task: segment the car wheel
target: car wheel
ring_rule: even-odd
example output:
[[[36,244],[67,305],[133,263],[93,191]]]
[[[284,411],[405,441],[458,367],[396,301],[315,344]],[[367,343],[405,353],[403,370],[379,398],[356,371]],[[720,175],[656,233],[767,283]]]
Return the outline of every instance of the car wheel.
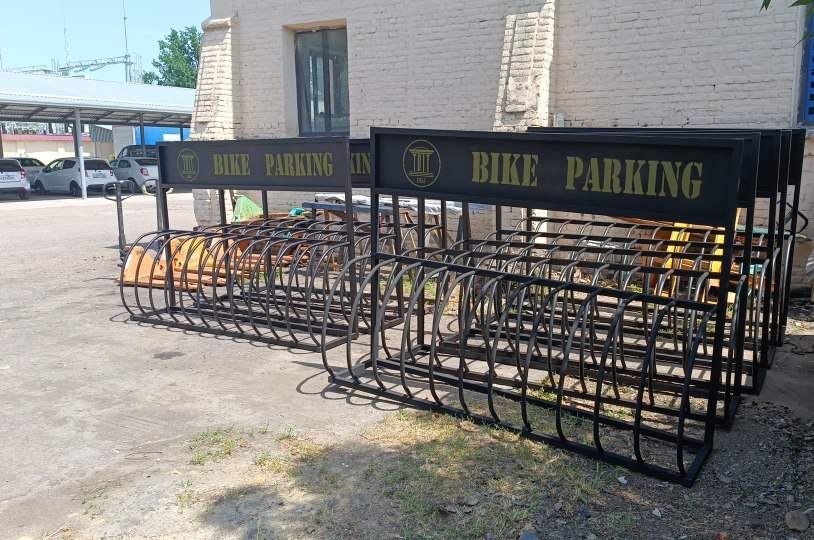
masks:
[[[135,194],[139,192],[140,191],[138,185],[135,181],[134,179],[130,178],[125,183],[128,189],[131,194]]]
[[[29,199],[29,192],[27,191],[23,191],[18,194],[18,196],[21,200],[25,200]]]
[[[43,184],[39,180],[34,183],[33,189],[36,193],[40,195],[45,195],[47,192]]]
[[[73,182],[72,181],[69,188],[69,192],[71,196],[76,197],[81,197],[82,193],[81,189],[77,183]]]

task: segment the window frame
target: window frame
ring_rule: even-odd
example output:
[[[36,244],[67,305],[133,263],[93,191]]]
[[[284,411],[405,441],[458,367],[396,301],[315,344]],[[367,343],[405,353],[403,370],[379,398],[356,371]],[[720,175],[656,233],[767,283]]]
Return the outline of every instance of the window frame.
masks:
[[[337,26],[294,31],[295,75],[295,87],[297,99],[297,113],[298,131],[300,137],[341,136],[349,136],[350,128],[340,130],[332,130],[331,126],[333,118],[332,102],[333,94],[332,82],[330,72],[330,62],[323,60],[322,65],[322,72],[324,84],[324,92],[323,99],[325,110],[325,130],[319,131],[304,131],[302,111],[304,106],[311,108],[311,103],[305,103],[304,81],[300,51],[297,45],[297,37],[302,34],[318,33],[321,37],[322,58],[327,60],[328,40],[328,30],[345,30],[346,52],[347,56],[347,28],[343,26]]]

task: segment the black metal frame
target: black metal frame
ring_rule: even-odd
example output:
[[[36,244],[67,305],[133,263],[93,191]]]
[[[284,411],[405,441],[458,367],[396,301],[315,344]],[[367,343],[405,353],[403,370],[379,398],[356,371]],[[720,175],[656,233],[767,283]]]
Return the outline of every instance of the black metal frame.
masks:
[[[789,286],[790,272],[784,281],[779,280],[780,268],[785,272],[784,249],[777,248],[777,244],[783,244],[782,231],[782,209],[786,206],[780,201],[786,197],[787,187],[786,182],[790,168],[789,157],[791,130],[763,130],[704,128],[563,128],[531,127],[528,131],[538,133],[594,133],[611,134],[640,133],[667,134],[674,136],[725,136],[757,134],[759,138],[759,149],[750,160],[750,152],[745,152],[744,177],[751,176],[750,169],[757,173],[756,185],[751,187],[742,183],[739,197],[742,208],[747,210],[742,247],[748,246],[765,256],[761,259],[753,262],[746,252],[739,262],[742,276],[751,277],[755,265],[762,267],[759,280],[757,309],[760,313],[759,333],[760,342],[753,352],[749,375],[751,380],[741,388],[740,381],[736,381],[737,392],[759,393],[765,378],[765,370],[770,367],[775,353],[775,347],[782,343],[778,338],[778,315],[785,312],[780,292]],[[755,202],[757,198],[768,199],[769,212],[768,221],[768,231],[764,238],[768,245],[752,244]],[[742,311],[739,319],[746,322],[746,302],[741,302]],[[739,359],[743,357],[743,349],[738,352]],[[738,343],[743,343],[742,335]]]
[[[707,201],[725,215],[714,217],[709,211],[700,219],[674,209],[635,208],[630,202],[617,209],[603,207],[601,213],[613,215],[639,215],[646,218],[673,218],[723,227],[726,239],[721,257],[722,270],[715,307],[703,303],[621,292],[611,289],[580,285],[567,280],[548,280],[515,273],[448,261],[436,251],[434,255],[421,247],[415,257],[382,253],[378,239],[379,232],[375,218],[371,223],[373,254],[362,258],[371,260],[371,271],[361,282],[352,313],[356,313],[365,290],[369,288],[371,328],[369,358],[355,366],[350,348],[354,336],[348,335],[347,366],[333,367],[329,358],[323,351],[323,361],[333,383],[389,398],[418,407],[469,417],[478,422],[499,425],[533,439],[549,443],[649,474],[688,485],[692,483],[711,449],[717,414],[726,314],[726,301],[733,255],[735,199],[731,188],[738,186],[744,140],[736,137],[692,138],[645,136],[616,137],[601,135],[576,135],[518,134],[385,129],[373,128],[371,132],[373,161],[372,216],[376,215],[381,196],[392,196],[395,208],[400,196],[419,196],[419,239],[424,226],[423,197],[445,200],[476,202],[505,206],[533,207],[563,211],[595,213],[607,200],[590,194],[582,201],[560,197],[560,201],[550,201],[536,191],[531,205],[520,197],[501,197],[469,189],[452,175],[426,189],[419,189],[407,183],[393,163],[405,140],[427,140],[439,148],[442,155],[456,144],[473,148],[485,147],[493,142],[507,153],[514,147],[527,149],[529,145],[539,145],[541,157],[558,144],[583,149],[624,144],[651,151],[667,148],[692,147],[703,156],[704,149],[724,151],[717,156],[727,165],[717,168],[724,178],[716,179],[728,186],[731,202],[727,203],[726,196]],[[496,320],[497,308],[489,308],[495,327],[483,326],[479,339],[485,339],[488,368],[484,375],[474,377],[464,365],[464,357],[471,353],[461,349],[461,367],[433,373],[438,362],[439,344],[439,311],[437,303],[433,313],[433,331],[427,335],[424,320],[426,311],[425,286],[433,276],[438,277],[437,288],[441,288],[441,276],[449,276],[459,285],[466,280],[481,280],[479,288],[466,291],[484,291],[484,280],[494,292],[497,283],[515,285],[514,298],[540,287],[544,290],[568,290],[573,304],[574,294],[586,295],[575,320],[583,320],[583,339],[588,313],[593,317],[593,305],[601,295],[616,299],[620,306],[636,302],[661,306],[659,321],[671,310],[680,310],[695,323],[697,314],[702,313],[703,324],[697,327],[698,334],[692,340],[693,350],[706,341],[707,321],[714,321],[715,332],[707,382],[692,390],[693,395],[704,395],[704,413],[686,414],[683,406],[676,411],[681,426],[689,416],[703,424],[703,439],[685,438],[682,426],[676,437],[646,429],[638,423],[632,426],[600,416],[597,408],[592,416],[595,436],[593,446],[568,440],[560,428],[561,411],[580,415],[563,405],[563,379],[570,371],[567,353],[562,364],[556,402],[535,401],[540,405],[556,412],[558,437],[535,432],[525,418],[523,427],[502,420],[491,406],[495,394],[522,404],[524,412],[529,401],[527,380],[518,382],[521,396],[506,389],[498,389],[496,384],[511,384],[495,373],[497,365],[506,366],[495,357],[495,349],[488,346],[489,340],[502,339],[506,317],[510,317],[508,306],[503,307]],[[635,459],[603,449],[596,436],[599,424],[630,430],[637,441],[641,434],[677,445],[676,469],[646,462],[637,449]],[[407,275],[412,276],[412,286],[405,316],[399,356],[395,358],[385,338],[388,329],[381,325],[380,303],[389,301],[389,295],[399,288]],[[475,414],[466,407],[452,407],[435,393],[434,384],[441,381],[451,390],[472,391],[489,397],[490,414]],[[420,398],[409,390],[417,378],[429,382],[432,399]],[[694,380],[691,362],[683,384],[685,397]],[[684,448],[692,449],[696,456],[688,468],[684,462]],[[659,338],[654,326],[654,332],[644,334],[649,344]],[[413,311],[415,315],[416,340],[413,346],[411,335]],[[460,176],[466,174],[459,162],[451,167]],[[384,293],[380,295],[381,275],[386,277]],[[643,402],[640,392],[637,416],[641,414]],[[523,340],[535,339],[536,331],[531,331]],[[524,365],[527,374],[532,356],[528,356]],[[383,380],[391,376],[393,381],[389,388]],[[393,147],[383,152],[381,144],[389,144]],[[579,372],[581,377],[584,366],[580,359]],[[417,358],[428,355],[423,365]],[[568,349],[577,327],[570,334]],[[509,298],[499,291],[497,298]],[[478,292],[480,302],[486,293]],[[525,308],[517,304],[519,312]],[[441,293],[436,290],[436,301]],[[467,329],[465,335],[473,336]]]
[[[338,251],[343,262],[351,258],[360,239],[361,228],[352,221],[351,175],[348,162],[350,141],[336,137],[234,141],[188,141],[159,144],[159,178],[156,194],[160,230],[142,236],[133,244],[142,248],[133,262],[121,266],[120,284],[122,302],[136,321],[318,351],[321,341],[314,332],[330,319],[334,328],[329,334],[344,336],[346,330],[357,332],[356,322],[343,318],[345,325],[334,320],[334,314],[320,310],[317,277]],[[193,180],[187,180],[175,167],[182,151],[191,151],[197,155],[208,157],[215,151],[232,153],[251,152],[250,161],[263,162],[259,153],[294,149],[303,153],[331,148],[338,170],[329,178],[311,177],[305,180],[286,177],[265,178],[256,171],[244,177],[234,176],[218,179],[198,169]],[[268,191],[317,191],[338,189],[346,193],[346,221],[340,222],[269,220]],[[219,190],[219,226],[196,232],[171,230],[167,200],[167,192],[176,186]],[[227,189],[261,190],[264,219],[257,223],[227,226],[224,194]],[[298,265],[308,265],[310,273],[303,287],[293,271],[286,284],[274,285],[284,256]],[[352,298],[356,289],[355,273],[351,272],[347,285]],[[135,306],[124,296],[127,287],[133,287]],[[174,275],[174,263],[183,257],[180,275]],[[138,290],[146,288],[148,309],[142,302]],[[129,284],[125,273],[134,271],[137,280]],[[147,285],[138,280],[149,265]],[[191,308],[183,303],[184,295],[192,293]],[[344,341],[338,338],[323,345],[330,348]],[[288,298],[294,291],[298,291],[299,303]],[[297,338],[296,331],[305,331],[310,338]],[[285,328],[289,337],[277,332],[274,328]],[[203,242],[208,242],[204,256],[200,254]],[[309,241],[298,241],[299,235],[308,235]],[[262,302],[255,312],[252,307],[258,300]],[[272,286],[260,286],[261,279]],[[150,252],[163,255],[151,257]]]

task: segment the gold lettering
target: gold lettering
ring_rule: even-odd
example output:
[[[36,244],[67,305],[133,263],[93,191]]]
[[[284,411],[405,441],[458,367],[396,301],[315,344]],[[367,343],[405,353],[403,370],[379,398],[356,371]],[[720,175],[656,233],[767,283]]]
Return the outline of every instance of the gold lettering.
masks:
[[[223,156],[220,154],[213,154],[213,172],[214,176],[220,176],[224,175],[223,162]]]
[[[666,184],[670,193],[670,197],[675,198],[678,196],[678,178],[680,175],[681,168],[683,164],[682,162],[676,162],[662,161],[661,163],[663,171],[661,188],[659,195],[663,197],[665,196],[665,186]],[[675,164],[676,170],[673,169],[673,164]]]
[[[604,158],[604,181],[603,192],[612,193],[619,194],[622,190],[620,176],[622,168],[620,160],[611,158]]]
[[[648,164],[647,193],[646,191],[646,196],[657,196],[656,186],[658,173],[658,168],[659,162],[651,160],[647,162]]]
[[[477,183],[485,183],[488,179],[488,155],[484,152],[472,152],[472,182]]]
[[[520,185],[520,181],[516,167],[517,162],[520,157],[520,154],[516,154],[502,153],[501,156],[503,161],[502,172],[502,184],[515,185]]]
[[[333,166],[332,159],[333,155],[330,153],[324,153],[324,169],[327,176],[333,176]]]
[[[567,174],[565,188],[567,190],[575,190],[575,180],[583,174],[584,166],[583,161],[581,158],[574,156],[567,156]]]
[[[274,154],[268,154],[268,152],[265,156],[266,172],[266,176],[273,176],[274,172]]]
[[[586,179],[582,189],[584,191],[591,190],[597,192],[602,192],[600,181],[599,159],[594,157],[589,160],[588,169],[586,175]]]
[[[303,161],[304,161],[304,154],[300,153],[295,154],[296,164],[296,172],[297,176],[305,176],[305,169]]]
[[[523,166],[522,187],[537,187],[537,182],[536,168],[538,161],[538,155],[534,154],[523,154]]]
[[[641,173],[642,167],[647,163],[643,160],[635,160],[629,159],[625,161],[625,181],[624,194],[644,195]]]
[[[701,177],[703,173],[703,163],[699,162],[690,162],[684,169],[682,176],[682,194],[688,199],[696,199],[700,196],[703,180]],[[692,178],[692,170],[697,169],[698,178]]]
[[[295,176],[294,163],[294,157],[290,152],[282,154],[285,167],[285,176]]]
[[[489,161],[490,167],[490,176],[489,183],[498,184],[499,182],[499,170],[498,163],[500,154],[495,152],[491,152]]]
[[[304,160],[305,169],[305,173],[308,177],[313,176],[313,156],[311,153],[307,153]]]

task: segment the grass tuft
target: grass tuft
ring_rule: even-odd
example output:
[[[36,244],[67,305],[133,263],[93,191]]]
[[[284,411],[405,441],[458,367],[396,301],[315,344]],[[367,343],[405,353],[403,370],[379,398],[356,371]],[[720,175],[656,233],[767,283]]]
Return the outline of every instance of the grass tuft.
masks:
[[[240,440],[240,435],[231,427],[229,428],[208,430],[199,434],[189,442],[189,448],[192,452],[192,456],[190,462],[194,465],[203,465],[211,461],[219,461],[226,457],[232,455]]]

